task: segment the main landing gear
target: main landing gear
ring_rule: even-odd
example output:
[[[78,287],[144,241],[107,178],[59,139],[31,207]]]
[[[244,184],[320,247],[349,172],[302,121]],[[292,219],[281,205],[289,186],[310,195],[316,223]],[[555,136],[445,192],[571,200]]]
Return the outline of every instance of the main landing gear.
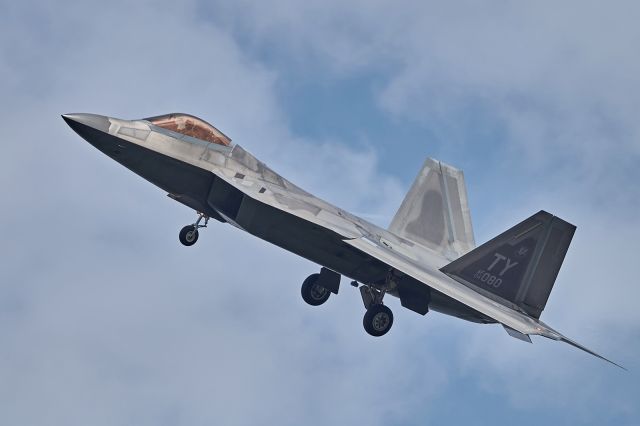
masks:
[[[391,310],[381,302],[387,290],[392,290],[394,284],[393,279],[393,275],[390,275],[386,282],[375,287],[371,285],[363,285],[359,287],[366,310],[363,320],[363,325],[367,333],[376,337],[384,335],[390,330],[393,323],[393,314]],[[320,273],[313,274],[306,278],[301,287],[301,294],[304,301],[308,304],[314,306],[318,306],[324,304],[329,298],[332,292],[337,294],[340,280],[340,275],[326,268],[322,268]],[[351,285],[358,288],[358,283],[354,280]]]
[[[360,288],[361,295],[366,309],[367,309],[363,319],[363,325],[367,333],[373,336],[378,337],[387,333],[391,328],[393,324],[393,314],[391,310],[381,302],[386,291],[380,290],[370,286],[363,285]]]
[[[202,213],[198,213],[198,219],[194,224],[188,225],[182,228],[179,234],[179,239],[182,244],[186,246],[191,246],[197,242],[199,234],[198,229],[206,227],[210,218]],[[204,217],[204,225],[199,225]]]
[[[313,274],[306,278],[303,283],[301,289],[301,294],[304,301],[310,305],[317,306],[324,304],[328,299],[332,293],[337,294],[339,289],[340,279],[340,275],[333,271],[323,267],[319,273]]]
[[[305,279],[302,285],[301,290],[301,294],[304,301],[308,304],[314,306],[318,306],[323,304],[329,299],[331,292],[325,288],[318,284],[320,274],[316,273],[311,275]]]

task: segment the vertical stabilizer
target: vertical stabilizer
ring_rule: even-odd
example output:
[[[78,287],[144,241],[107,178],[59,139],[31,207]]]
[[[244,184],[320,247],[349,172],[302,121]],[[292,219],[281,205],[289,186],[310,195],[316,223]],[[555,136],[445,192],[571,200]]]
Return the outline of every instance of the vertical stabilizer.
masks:
[[[438,251],[452,260],[472,250],[475,246],[463,172],[439,161],[430,158],[425,161],[423,167],[394,217],[389,227],[390,231],[400,236]]]
[[[527,219],[441,269],[445,273],[463,284],[491,293],[514,304],[531,316],[539,318],[545,306],[575,231],[575,226],[545,211],[540,211]]]

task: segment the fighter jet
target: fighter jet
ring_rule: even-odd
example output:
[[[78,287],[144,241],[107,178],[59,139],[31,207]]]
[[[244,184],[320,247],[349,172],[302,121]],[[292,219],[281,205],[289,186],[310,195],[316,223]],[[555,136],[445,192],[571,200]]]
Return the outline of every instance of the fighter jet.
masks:
[[[386,295],[398,297],[402,306],[421,315],[434,311],[482,324],[500,323],[510,336],[531,343],[531,334],[565,342],[613,364],[617,365],[565,336],[544,323],[540,319],[574,233],[576,226],[542,210],[480,246],[475,245],[464,177],[461,171],[440,161],[427,159],[387,230],[383,229],[310,194],[279,175],[209,123],[192,115],[176,113],[136,120],[126,120],[92,114],[66,114],[61,116],[75,132],[103,153],[168,193],[169,197],[195,210],[198,218],[179,232],[179,241],[186,246],[193,246],[211,218],[233,226],[316,263],[321,269],[305,279],[301,287],[302,299],[311,306],[321,305],[340,290],[341,276],[349,278],[353,286],[359,288],[366,311],[363,320],[365,331],[373,336],[383,336],[393,325],[393,312],[383,302]]]

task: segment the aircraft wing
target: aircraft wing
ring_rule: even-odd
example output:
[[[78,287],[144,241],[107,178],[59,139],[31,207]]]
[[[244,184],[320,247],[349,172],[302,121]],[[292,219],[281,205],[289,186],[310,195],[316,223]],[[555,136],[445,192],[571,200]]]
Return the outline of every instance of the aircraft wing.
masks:
[[[524,313],[508,307],[487,297],[467,286],[451,278],[439,270],[420,265],[413,260],[396,251],[392,248],[369,237],[365,236],[360,238],[346,239],[346,243],[385,263],[391,267],[474,309],[502,324],[507,330],[512,329],[524,335],[538,335],[555,340],[563,341],[619,367],[624,368],[566,337],[540,321],[533,318]]]

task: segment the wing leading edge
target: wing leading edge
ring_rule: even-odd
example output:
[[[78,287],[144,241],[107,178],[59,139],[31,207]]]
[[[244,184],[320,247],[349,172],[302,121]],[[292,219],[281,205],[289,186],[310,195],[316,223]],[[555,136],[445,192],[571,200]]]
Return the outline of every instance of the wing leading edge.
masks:
[[[419,265],[413,260],[399,253],[392,248],[368,237],[362,237],[353,239],[344,239],[346,243],[385,263],[391,267],[460,302],[476,310],[500,323],[512,331],[525,335],[539,335],[550,339],[562,341],[567,343],[616,366],[624,369],[625,368],[568,338],[542,322],[520,311],[506,306],[484,295],[457,281],[438,270]],[[522,335],[521,339],[525,340]]]

